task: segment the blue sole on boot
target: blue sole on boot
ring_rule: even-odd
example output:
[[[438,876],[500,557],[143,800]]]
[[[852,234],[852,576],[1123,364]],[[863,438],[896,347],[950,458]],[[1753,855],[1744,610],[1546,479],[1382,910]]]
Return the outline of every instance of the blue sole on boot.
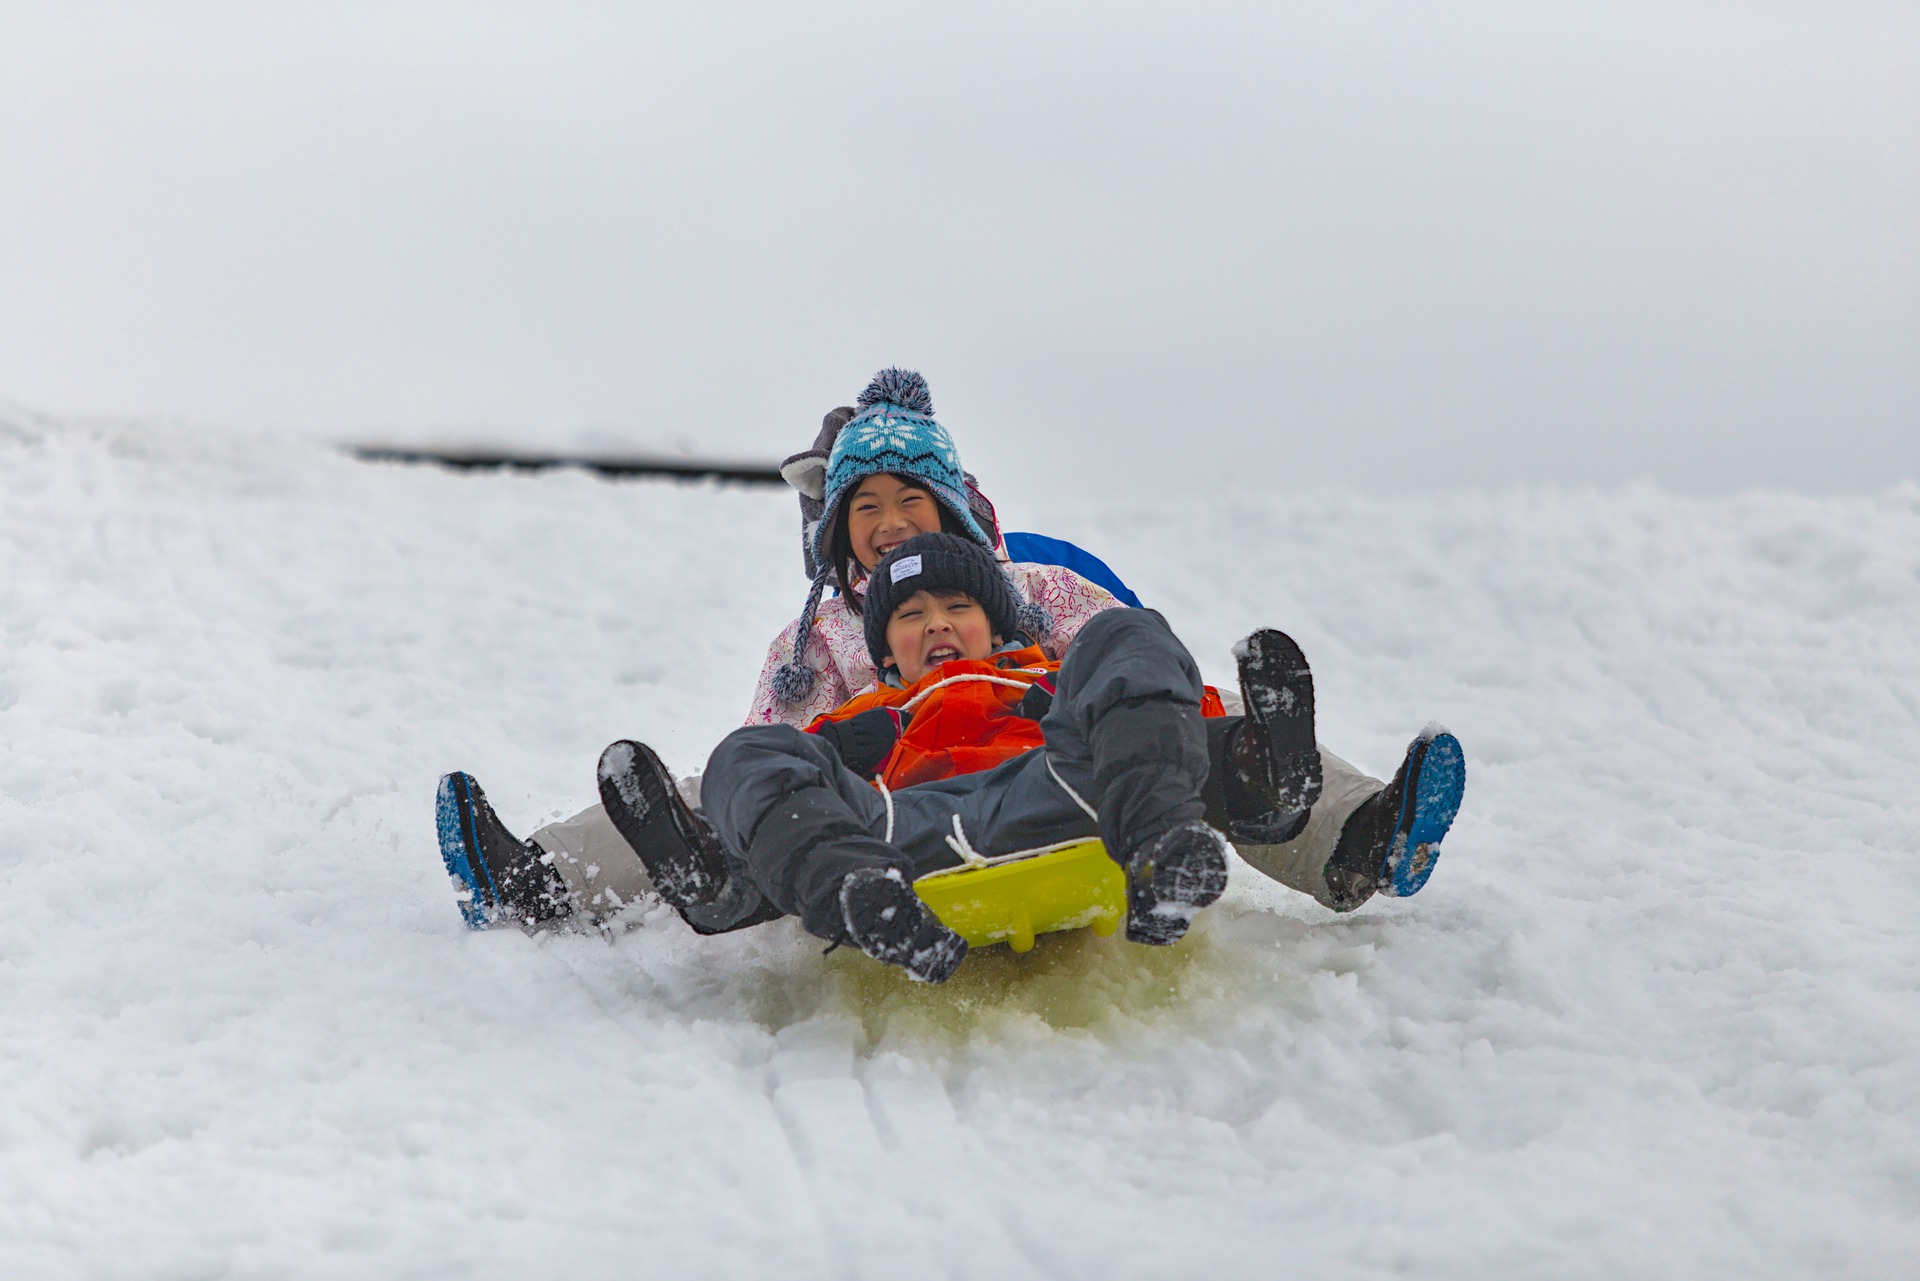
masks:
[[[1409,772],[1414,774],[1405,792],[1392,853],[1389,858],[1387,883],[1380,888],[1391,896],[1404,897],[1418,892],[1427,882],[1439,857],[1439,847],[1458,813],[1464,793],[1465,767],[1462,747],[1454,736],[1444,731],[1416,742],[1417,761],[1409,760]]]
[[[499,900],[484,862],[477,857],[477,842],[470,839],[475,827],[469,789],[473,785],[470,776],[456,772],[443,776],[438,787],[436,813],[438,838],[443,861],[449,874],[464,887],[466,897],[457,903],[469,929],[486,929],[492,924],[493,916],[489,905]]]

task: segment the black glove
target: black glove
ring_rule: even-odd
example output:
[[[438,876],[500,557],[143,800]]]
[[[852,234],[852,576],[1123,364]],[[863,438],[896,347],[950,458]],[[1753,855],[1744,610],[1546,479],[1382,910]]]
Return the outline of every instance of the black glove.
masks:
[[[891,708],[877,707],[843,720],[822,724],[815,732],[817,736],[831,745],[849,770],[866,777],[876,772],[892,751],[908,720],[907,716]]]
[[[1039,684],[1032,684],[1016,706],[1017,714],[1026,719],[1037,721],[1043,720],[1050,710],[1053,702],[1053,694]]]

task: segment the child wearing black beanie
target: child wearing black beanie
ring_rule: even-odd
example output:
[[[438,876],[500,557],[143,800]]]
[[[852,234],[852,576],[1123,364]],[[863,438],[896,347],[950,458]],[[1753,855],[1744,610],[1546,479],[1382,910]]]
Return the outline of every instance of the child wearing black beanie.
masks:
[[[1021,636],[1019,598],[996,560],[980,545],[947,533],[920,534],[890,552],[877,568],[868,586],[864,614],[865,639],[871,656],[884,681],[901,681],[902,673],[888,640],[889,627],[902,605],[921,592],[937,597],[965,596],[982,608],[994,639],[987,652],[962,654],[968,658],[984,658],[994,648]]]

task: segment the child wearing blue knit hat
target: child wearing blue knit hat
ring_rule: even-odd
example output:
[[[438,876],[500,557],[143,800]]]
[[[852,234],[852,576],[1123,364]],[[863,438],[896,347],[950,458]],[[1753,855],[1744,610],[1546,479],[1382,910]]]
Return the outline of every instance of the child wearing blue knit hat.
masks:
[[[770,687],[779,701],[791,705],[803,703],[814,689],[815,673],[804,657],[821,597],[829,582],[843,590],[849,608],[860,614],[859,581],[890,549],[918,533],[945,532],[970,539],[992,553],[999,543],[974,516],[968,480],[951,437],[935,418],[926,380],[917,372],[890,367],[878,373],[859,397],[855,415],[840,427],[824,460],[817,453],[790,458],[782,469],[789,482],[814,497],[819,506],[807,532],[808,563],[813,570],[812,586],[799,622],[790,659],[770,675]],[[1052,621],[1042,606],[1022,604],[1021,628],[1037,638],[1050,629]]]

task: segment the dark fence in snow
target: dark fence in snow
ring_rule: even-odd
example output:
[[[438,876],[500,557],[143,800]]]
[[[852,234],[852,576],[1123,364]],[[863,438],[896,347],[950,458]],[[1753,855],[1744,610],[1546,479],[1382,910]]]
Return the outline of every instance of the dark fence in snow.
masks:
[[[776,464],[641,456],[597,455],[555,455],[496,450],[443,449],[362,445],[348,447],[353,457],[364,461],[430,464],[462,470],[542,470],[574,466],[609,476],[660,476],[684,479],[715,479],[740,483],[777,485],[783,483]]]

